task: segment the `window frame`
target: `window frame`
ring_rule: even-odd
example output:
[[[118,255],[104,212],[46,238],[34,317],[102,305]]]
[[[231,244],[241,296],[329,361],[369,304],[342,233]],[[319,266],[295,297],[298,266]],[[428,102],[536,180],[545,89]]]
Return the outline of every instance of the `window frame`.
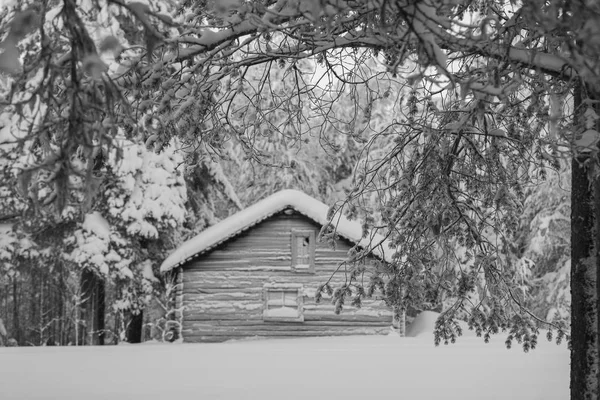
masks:
[[[284,283],[268,283],[263,285],[263,320],[266,322],[304,322],[304,311],[303,307],[304,303],[304,292],[302,284]],[[295,292],[296,292],[297,317],[285,316],[269,315],[269,308],[268,304],[269,298],[269,293],[280,292],[283,297],[285,292]]]
[[[291,234],[291,267],[294,272],[298,273],[315,274],[315,269],[316,236],[314,230],[310,230],[292,229]],[[303,266],[307,264],[297,264],[298,254],[297,242],[298,238],[308,238],[309,244],[308,248],[309,254],[309,263],[307,267]],[[302,265],[302,267],[298,266]]]

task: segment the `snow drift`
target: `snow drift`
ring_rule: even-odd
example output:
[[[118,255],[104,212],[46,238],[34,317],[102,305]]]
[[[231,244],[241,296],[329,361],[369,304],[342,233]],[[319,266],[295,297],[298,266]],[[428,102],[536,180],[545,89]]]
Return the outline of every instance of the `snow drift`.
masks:
[[[432,338],[401,338],[391,335],[231,342],[219,344],[149,345],[135,345],[96,347],[54,347],[0,348],[0,386],[3,400],[80,399],[88,400],[113,399],[141,400],[184,399],[233,400],[251,399],[272,400],[284,398],[293,400],[320,399],[360,399],[387,398],[417,400],[445,399],[468,400],[496,399],[501,400],[563,400],[569,398],[569,353],[567,348],[543,341],[535,351],[524,353],[516,347],[510,350],[505,349],[503,336],[493,337],[490,344],[484,344],[482,338],[462,338],[454,345],[434,347]]]

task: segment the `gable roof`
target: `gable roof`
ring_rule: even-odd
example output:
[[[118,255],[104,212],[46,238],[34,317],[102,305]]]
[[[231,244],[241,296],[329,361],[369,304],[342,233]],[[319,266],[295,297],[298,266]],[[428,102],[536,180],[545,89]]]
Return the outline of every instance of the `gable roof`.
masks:
[[[166,272],[207,251],[250,228],[267,218],[290,207],[321,225],[328,223],[327,215],[329,207],[318,200],[302,192],[295,190],[282,190],[238,212],[201,232],[201,233],[185,242],[172,253],[162,264],[160,268],[161,272]],[[366,249],[383,260],[391,262],[393,250],[389,248],[387,240],[381,235],[374,233],[362,239],[362,225],[356,221],[351,221],[337,214],[333,222],[337,227],[336,233],[361,247]]]

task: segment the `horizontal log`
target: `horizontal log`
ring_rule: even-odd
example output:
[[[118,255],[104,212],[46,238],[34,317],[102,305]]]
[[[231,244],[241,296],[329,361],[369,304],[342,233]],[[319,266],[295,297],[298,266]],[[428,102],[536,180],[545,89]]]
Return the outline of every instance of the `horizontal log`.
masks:
[[[187,294],[220,294],[232,292],[243,291],[249,293],[263,293],[263,287],[253,286],[239,286],[223,288],[224,287],[216,287],[212,286],[208,287],[202,284],[188,283],[190,284],[186,285],[185,292]]]
[[[232,312],[228,311],[224,312],[220,309],[206,310],[199,311],[194,309],[186,309],[183,313],[183,319],[184,323],[200,321],[236,321],[259,320],[263,320],[263,313],[262,309],[240,312],[241,311]],[[317,323],[334,322],[341,322],[351,324],[391,323],[392,319],[392,314],[379,316],[372,315],[350,314],[327,312],[309,312],[305,311],[303,314],[305,323],[313,322]]]
[[[224,314],[209,313],[195,314],[191,315],[184,312],[183,317],[183,324],[185,325],[192,322],[205,321],[218,321],[233,320],[237,321],[250,320],[263,320],[263,315],[262,310],[260,312],[243,314],[238,313]]]
[[[229,302],[230,301],[253,301],[257,303],[262,303],[262,290],[256,290],[244,292],[222,292],[214,294],[199,293],[187,288],[185,292],[187,301],[201,302],[208,301],[212,302],[217,301]]]
[[[291,268],[291,259],[285,259],[281,260],[276,258],[277,257],[268,258],[244,256],[243,255],[238,257],[244,258],[244,262],[234,263],[229,259],[198,261],[193,261],[185,266],[185,272],[201,272],[210,269],[216,270],[222,268],[236,267],[238,268],[264,266],[281,267]],[[339,257],[331,257],[323,258],[315,257],[315,268],[322,270],[336,270],[345,268],[342,264],[345,260],[345,258]]]
[[[327,310],[304,310],[303,314],[305,319],[305,320],[326,321],[340,320],[351,321],[363,321],[367,322],[376,321],[382,321],[386,320],[391,319],[392,313],[381,315],[375,315],[366,313],[354,312],[343,312],[343,311],[339,314],[335,314],[335,312]]]
[[[216,259],[233,254],[258,254],[287,254],[291,252],[291,234],[289,238],[285,240],[278,240],[272,237],[256,237],[252,240],[248,239],[243,243],[233,241],[226,245],[207,252],[198,259]],[[351,246],[338,246],[333,248],[326,244],[322,243],[315,243],[315,254],[325,257],[341,257],[346,258]]]
[[[237,294],[243,294],[246,296],[258,295],[259,297],[263,291],[262,287],[251,287],[245,288],[241,287],[237,288],[229,288],[225,289],[219,288],[210,288],[208,289],[201,286],[196,285],[192,286],[190,286],[185,288],[185,294],[188,296],[199,296],[202,298],[206,298],[211,299],[226,300],[231,298],[237,296]]]
[[[210,259],[191,262],[186,268],[186,273],[197,269],[204,270],[210,268],[236,267],[240,268],[259,265],[262,265],[262,258],[260,257],[255,258],[249,257],[245,257],[242,259],[235,260],[231,258],[214,260],[216,259]],[[291,262],[278,260],[274,262],[265,261],[265,265],[283,266],[288,266]]]
[[[207,336],[187,335],[183,334],[183,341],[186,343],[220,343],[233,340],[234,341],[241,341],[246,339],[250,340],[254,340],[254,338],[261,340],[276,339],[280,340],[285,339],[297,339],[299,336],[291,335],[284,335],[272,336],[268,335],[247,337],[247,338],[235,336]],[[385,335],[389,333],[387,330],[382,332],[376,332],[371,335]],[[326,336],[346,336],[342,334],[332,335],[324,334],[326,335],[321,334],[319,335],[312,335],[322,337]]]
[[[258,263],[242,267],[233,265],[229,266],[225,265],[221,266],[202,266],[194,269],[198,269],[202,272],[207,271],[221,271],[230,273],[235,272],[249,273],[264,272],[285,272],[294,273],[290,265],[283,265],[275,263],[263,263],[262,261],[259,265]]]
[[[201,303],[193,303],[185,302],[186,310],[184,315],[190,315],[190,313],[205,314],[213,315],[238,314],[243,315],[246,313],[252,314],[253,313],[262,312],[262,303],[255,303],[257,302],[240,304],[241,302],[229,305],[225,304],[216,304],[204,305]]]
[[[269,336],[276,337],[281,336],[300,337],[323,336],[337,336],[360,335],[370,335],[385,334],[389,333],[389,327],[380,327],[382,328],[365,329],[361,328],[357,329],[343,329],[337,330],[333,329],[325,330],[298,331],[286,330],[279,331],[275,330],[259,330],[237,331],[224,332],[218,331],[198,331],[182,330],[184,338],[196,336],[203,336],[210,337],[225,336],[233,338],[260,336]]]
[[[193,292],[196,293],[200,293],[200,292],[209,294],[212,293],[222,293],[242,291],[247,291],[251,292],[256,290],[257,291],[262,291],[262,287],[263,286],[259,287],[253,284],[245,285],[236,285],[238,286],[231,285],[224,287],[213,285],[200,284],[192,282],[190,282],[183,288],[183,293],[188,294]]]
[[[246,265],[240,265],[224,263],[220,265],[210,264],[194,264],[194,266],[186,269],[186,273],[196,272],[201,274],[208,272],[251,272],[253,273],[258,272],[273,271],[288,272],[298,275],[300,274],[294,271],[290,263],[269,262],[264,260],[254,262],[250,262]],[[340,273],[344,273],[343,266],[341,269],[339,263],[323,262],[324,263],[315,262],[315,273],[311,273],[311,275],[318,274],[323,275],[327,274],[329,275],[337,271]]]
[[[200,279],[186,279],[183,283],[183,289],[190,287],[199,287],[221,289],[226,290],[231,289],[255,287],[257,280],[242,279],[242,277],[228,277],[221,274],[217,276],[212,276],[208,278],[200,280]]]
[[[366,322],[362,324],[357,322],[345,321],[305,321],[301,323],[295,323],[271,321],[266,322],[254,320],[226,320],[204,321],[185,321],[187,322],[185,326],[187,329],[204,327],[207,329],[213,327],[228,327],[232,328],[239,327],[248,327],[265,329],[265,327],[285,327],[294,329],[304,327],[327,326],[338,327],[357,328],[364,327],[368,328],[375,327],[389,327],[392,321]]]
[[[221,343],[231,339],[224,337],[210,337],[212,336],[196,337],[198,336],[187,337],[183,334],[183,342],[186,343]]]
[[[390,331],[390,325],[385,325],[370,327],[355,327],[353,328],[345,326],[304,326],[296,328],[289,326],[262,326],[224,327],[217,327],[198,325],[190,327],[186,327],[187,331],[192,334],[207,335],[234,335],[243,336],[266,335],[288,334],[299,335],[321,333],[327,333],[333,336],[341,333],[348,334],[352,333],[358,335],[372,334],[373,332]]]
[[[220,260],[238,259],[238,257],[242,257],[251,259],[262,258],[271,258],[275,260],[287,260],[291,259],[291,248],[279,246],[272,249],[264,249],[257,247],[248,246],[248,248],[237,250],[233,249],[221,250],[217,250],[210,252],[210,254],[205,257],[203,261],[207,261],[211,260],[215,261]]]
[[[298,274],[291,270],[255,271],[188,271],[184,272],[183,281],[184,286],[189,283],[216,284],[222,284],[224,288],[233,285],[239,282],[267,282],[276,279],[288,279],[294,281],[310,283],[324,283],[329,280],[338,284],[346,281],[343,273],[338,273],[332,276],[330,273],[314,274]]]
[[[262,269],[266,271],[274,270],[287,271],[292,271],[291,262],[270,261],[261,259],[257,259],[253,261],[251,259],[246,265],[242,266],[233,264],[229,264],[225,262],[221,264],[208,264],[196,263],[186,268],[184,275],[191,273],[200,273],[213,272],[218,273],[222,271],[226,272],[233,271],[259,271]],[[325,266],[326,269],[330,267]]]
[[[289,283],[300,284],[307,290],[316,290],[319,286],[324,284],[328,280],[324,277],[316,277],[312,275],[304,275],[305,279],[298,275],[289,276],[281,274],[272,273],[270,277],[264,277],[258,279],[244,280],[227,277],[222,277],[222,282],[214,281],[193,281],[185,282],[182,287],[183,294],[190,290],[212,290],[221,292],[262,290],[265,284],[270,283],[280,283],[284,284]],[[330,282],[330,286],[334,287],[343,283],[343,279],[337,279]]]
[[[184,268],[189,268],[196,264],[200,265],[217,264],[233,260],[239,260],[252,262],[252,260],[264,260],[274,262],[280,262],[291,263],[291,249],[289,246],[275,245],[270,248],[265,248],[256,246],[243,250],[229,250],[216,253],[210,253],[201,256],[189,262]],[[321,249],[317,248],[315,255],[315,260],[317,264],[329,263],[338,265],[347,260],[348,255],[347,250],[341,251],[329,251],[326,249]]]
[[[214,309],[209,312],[205,310],[200,311],[187,308],[183,313],[184,322],[189,321],[218,320],[239,320],[262,319],[262,309],[240,312],[221,312],[220,309]],[[321,312],[305,312],[303,313],[305,322],[314,321],[344,321],[354,323],[374,323],[387,321],[391,321],[392,315],[375,316],[373,315],[347,314],[340,314]]]
[[[231,302],[251,302],[262,303],[263,290],[263,286],[228,288],[229,289],[213,288],[208,289],[199,285],[185,287],[183,293],[187,303],[201,304],[205,302],[223,302],[223,306],[227,306]],[[314,297],[318,285],[303,285],[304,310],[307,311],[317,310],[335,312],[335,307],[331,302],[331,297],[324,293],[320,303],[314,303]],[[363,300],[361,309],[348,305],[344,307],[343,312],[359,312],[365,314],[375,312],[389,313],[391,311],[380,298],[376,297]],[[284,283],[293,283],[286,280]]]

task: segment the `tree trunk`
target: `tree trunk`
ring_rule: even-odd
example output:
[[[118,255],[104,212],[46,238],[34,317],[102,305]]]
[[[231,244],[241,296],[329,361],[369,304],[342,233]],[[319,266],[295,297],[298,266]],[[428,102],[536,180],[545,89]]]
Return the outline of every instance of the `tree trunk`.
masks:
[[[13,328],[12,337],[16,340],[18,344],[21,344],[20,324],[19,310],[18,287],[17,278],[13,277],[12,285],[13,299]]]
[[[41,276],[39,282],[40,280],[40,287],[38,295],[39,301],[39,341],[39,345],[43,345],[45,338],[45,316],[44,318],[45,312],[44,308],[45,296],[45,277]],[[36,287],[33,284],[32,287]],[[34,297],[36,296],[31,296]]]
[[[597,374],[598,370],[597,337],[598,328],[597,324],[596,267],[594,259],[594,216],[592,204],[592,194],[588,174],[588,169],[582,162],[582,157],[572,160],[572,182],[571,241],[572,254],[571,267],[571,295],[572,299],[571,312],[571,399],[595,399],[598,392]]]
[[[29,301],[29,314],[28,318],[31,323],[35,323],[38,319],[38,301],[41,305],[41,301],[39,298],[39,292],[36,287],[38,283],[39,278],[37,273],[32,273],[30,276],[30,280],[29,282],[30,286],[34,290],[30,290]],[[31,342],[41,344],[41,330],[39,333],[40,337],[36,342],[32,335],[35,335],[35,332],[32,333]]]
[[[571,382],[571,399],[597,399],[599,392],[599,376],[598,341],[597,336],[599,329],[598,322],[598,293],[600,289],[597,284],[598,268],[596,243],[600,243],[600,231],[595,228],[600,216],[600,181],[593,179],[591,172],[596,160],[591,160],[588,153],[574,156],[572,163],[571,226]],[[574,92],[576,115],[581,119],[582,90],[579,86]]]
[[[104,345],[105,327],[105,285],[103,280],[95,274],[93,270],[84,269],[82,272],[80,285],[82,298],[82,318],[85,322],[85,328],[82,333],[84,343],[95,345]]]
[[[59,345],[66,345],[65,334],[66,326],[65,322],[64,301],[63,296],[65,292],[63,277],[62,266],[59,265],[57,277],[58,281],[55,289],[56,301],[57,320],[56,325],[57,326],[56,339]]]
[[[59,300],[58,310],[59,310],[60,344],[61,345],[68,345],[71,339],[69,333],[69,327],[70,325],[67,320],[68,316],[68,312],[67,308],[69,301],[65,301],[67,293],[67,286],[65,280],[65,275],[64,268],[61,262],[58,262],[59,270],[59,278],[57,295]]]
[[[406,332],[406,314],[405,310],[401,310],[398,306],[394,306],[394,311],[392,323],[392,326],[397,334],[402,337],[404,337]]]
[[[129,321],[127,325],[126,332],[126,341],[129,343],[141,343],[142,339],[143,321],[143,312],[141,311],[137,314],[129,313]]]

